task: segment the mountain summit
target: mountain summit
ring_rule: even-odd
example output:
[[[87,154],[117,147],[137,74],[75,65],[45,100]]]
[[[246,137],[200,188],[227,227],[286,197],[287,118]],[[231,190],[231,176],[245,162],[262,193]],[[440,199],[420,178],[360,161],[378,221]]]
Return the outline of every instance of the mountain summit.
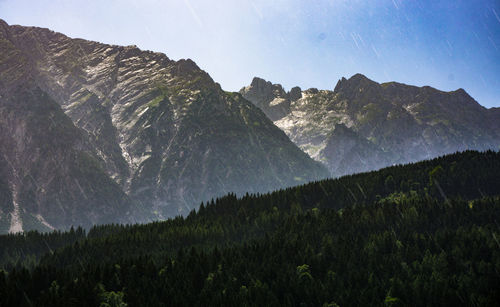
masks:
[[[428,86],[416,87],[394,82],[380,84],[361,74],[356,74],[349,79],[343,78],[338,81],[333,91],[312,89],[292,94],[297,99],[291,99],[292,91],[286,93],[282,86],[255,77],[250,86],[241,89],[240,93],[260,108],[300,147],[312,157],[325,163],[333,176],[337,176],[376,169],[393,164],[412,162],[468,149],[500,149],[500,117],[497,110],[482,107],[462,89],[450,92],[443,92]],[[276,110],[277,105],[286,106],[281,108],[278,117]]]
[[[43,28],[11,26],[0,20],[0,136],[2,143],[0,150],[2,178],[0,197],[7,200],[2,209],[2,221],[7,221],[14,211],[55,228],[61,228],[82,224],[86,226],[103,222],[138,221],[187,213],[201,202],[231,192],[238,194],[264,192],[326,177],[327,170],[304,153],[256,107],[239,94],[226,92],[190,59],[173,61],[164,54],[141,50],[134,46],[115,46],[69,37]],[[23,229],[31,229],[25,222]]]

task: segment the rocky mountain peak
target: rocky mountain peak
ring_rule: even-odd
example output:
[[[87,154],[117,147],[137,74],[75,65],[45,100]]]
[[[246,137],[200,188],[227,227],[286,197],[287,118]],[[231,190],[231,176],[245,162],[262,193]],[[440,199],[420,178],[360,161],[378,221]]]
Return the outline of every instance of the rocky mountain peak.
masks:
[[[462,99],[466,101],[473,102],[477,104],[477,102],[462,88],[460,88],[451,93],[453,93],[454,94],[461,99]]]
[[[195,62],[188,58],[189,59],[181,59],[177,61],[176,65],[179,73],[183,74],[187,74],[192,73],[196,71],[200,71],[201,70]]]
[[[268,88],[272,88],[272,83],[263,79],[258,77],[254,77],[250,85],[253,88],[260,91],[264,91]]]
[[[300,87],[296,86],[297,87],[293,87],[288,94],[288,96],[291,101],[295,101],[301,98],[302,98],[302,91]]]
[[[309,88],[307,89],[303,92],[311,95],[318,94],[319,92],[320,91],[316,88]]]
[[[449,92],[441,91],[429,86],[418,87],[396,82],[378,83],[361,74],[356,74],[347,79],[343,77],[337,82],[334,91],[311,89],[301,92],[305,95],[289,104],[288,112],[285,116],[277,117],[271,111],[269,99],[265,101],[255,96],[242,94],[248,99],[258,106],[299,146],[312,157],[326,164],[334,177],[357,171],[364,171],[397,163],[412,162],[466,149],[474,149],[483,150],[492,148],[497,149],[500,142],[500,115],[497,109],[486,109],[480,105],[462,89]],[[346,165],[351,166],[340,167],[339,161]]]
[[[11,199],[31,217],[41,215],[47,223],[57,228],[100,222],[134,221],[153,217],[162,218],[187,213],[202,202],[232,192],[237,194],[265,192],[326,177],[329,173],[323,166],[306,155],[256,107],[241,96],[224,91],[191,59],[171,60],[164,54],[141,50],[135,46],[119,46],[72,38],[43,28],[12,26],[1,23],[0,29],[0,156],[8,157],[11,162],[20,157],[24,160],[3,169],[4,161],[0,161],[0,177],[7,180],[8,186],[0,186],[0,199]],[[278,113],[287,114],[288,102],[283,86],[256,79],[251,92],[271,99],[268,104]],[[31,93],[28,100],[22,95],[13,96],[8,90],[20,87],[22,93]],[[49,188],[58,189],[57,200],[46,196]],[[33,184],[15,181],[19,172],[26,180],[37,179]],[[20,143],[17,152],[7,152],[12,147],[3,145]],[[65,131],[72,131],[71,137],[57,138]],[[23,140],[38,140],[30,146],[23,144]],[[0,213],[0,226],[7,218]],[[55,110],[47,115],[49,105]],[[84,213],[73,208],[86,208]],[[120,211],[131,213],[121,217]],[[34,108],[42,100],[44,105]],[[24,125],[32,125],[24,132]],[[7,206],[10,214],[13,204]],[[61,141],[50,147],[54,140]],[[36,161],[26,165],[23,161]],[[79,143],[70,143],[75,138]]]
[[[0,33],[2,33],[2,36],[6,34],[8,26],[9,26],[4,20],[0,19]]]
[[[359,73],[358,73],[347,79],[342,77],[337,83],[334,89],[334,93],[344,92],[347,93],[352,93],[356,91],[373,88],[381,85],[376,82],[371,80],[365,76]]]
[[[357,73],[352,76],[348,80],[352,82],[363,82],[361,81],[375,82],[371,80],[364,75],[360,73]]]
[[[240,91],[252,92],[252,94],[257,95],[268,98],[285,97],[286,93],[281,84],[274,84],[271,82],[258,77],[254,77],[249,87],[244,88]]]
[[[129,45],[120,48],[122,57],[130,58],[133,57],[140,56],[143,52],[147,52],[148,51],[143,51],[140,49],[135,45]],[[85,42],[84,40],[83,42]]]
[[[335,94],[336,93],[340,91],[343,85],[347,80],[345,77],[342,77],[337,83],[334,89]]]
[[[274,84],[261,78],[254,77],[250,85],[242,88],[239,92],[244,98],[249,100],[262,110],[271,120],[276,120],[285,116],[289,113],[290,102],[289,93],[285,92],[285,91],[281,84]],[[300,91],[300,88],[294,90],[294,97],[298,96],[297,90]]]

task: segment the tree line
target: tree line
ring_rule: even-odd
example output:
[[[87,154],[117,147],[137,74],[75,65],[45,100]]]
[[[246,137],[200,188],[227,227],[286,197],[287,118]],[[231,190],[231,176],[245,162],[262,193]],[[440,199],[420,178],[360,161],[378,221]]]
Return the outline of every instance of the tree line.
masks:
[[[413,164],[391,167],[378,171],[316,182],[263,195],[249,195],[239,198],[232,194],[203,204],[187,216],[143,225],[100,225],[86,231],[80,228],[46,234],[34,233],[0,236],[0,305],[33,306],[145,306],[212,305],[244,306],[265,305],[308,306],[381,305],[461,305],[494,306],[500,299],[500,197],[500,153],[491,151],[481,152],[467,151]]]

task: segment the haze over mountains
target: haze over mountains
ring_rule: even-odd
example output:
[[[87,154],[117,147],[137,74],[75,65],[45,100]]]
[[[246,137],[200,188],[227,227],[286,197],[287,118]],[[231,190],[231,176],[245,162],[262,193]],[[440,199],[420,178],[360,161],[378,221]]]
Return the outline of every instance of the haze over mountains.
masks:
[[[68,228],[73,225],[90,226],[94,224],[143,222],[187,213],[202,202],[232,192],[238,194],[266,192],[324,178],[376,169],[396,163],[415,161],[465,149],[498,149],[500,142],[500,112],[496,109],[485,109],[462,90],[446,93],[427,87],[419,88],[396,83],[379,84],[359,75],[339,81],[334,91],[295,88],[286,93],[281,86],[257,78],[239,93],[226,92],[191,60],[172,61],[164,54],[141,50],[134,46],[117,46],[68,37],[62,34],[36,27],[10,26],[0,21],[0,233],[34,229],[43,230]]]
[[[394,82],[379,84],[357,73],[352,78],[339,80],[333,91],[329,90],[318,90],[313,88],[303,91],[296,86],[287,93],[280,84],[275,84],[255,77],[250,85],[241,89],[240,93],[264,111],[273,122],[287,133],[291,140],[316,160],[324,162],[334,177],[372,170],[395,164],[413,162],[467,149],[483,150],[500,148],[500,116],[497,108],[487,109],[480,105],[462,89],[451,92],[443,92],[427,86],[417,87]]]

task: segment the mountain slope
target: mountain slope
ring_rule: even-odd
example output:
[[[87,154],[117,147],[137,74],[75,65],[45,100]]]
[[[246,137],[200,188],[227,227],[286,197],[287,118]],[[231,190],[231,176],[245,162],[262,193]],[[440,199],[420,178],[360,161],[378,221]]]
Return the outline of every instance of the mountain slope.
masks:
[[[494,109],[487,109],[481,106],[462,89],[451,92],[444,92],[428,87],[416,87],[394,82],[379,84],[360,74],[356,74],[349,79],[342,78],[333,91],[312,89],[305,90],[300,93],[285,92],[280,85],[275,85],[255,77],[250,86],[241,89],[240,93],[259,107],[300,147],[314,158],[325,163],[335,176],[374,169],[393,164],[416,161],[467,149],[499,149],[500,143],[500,114]],[[344,148],[342,143],[336,144],[331,142],[330,135],[335,132],[335,127],[346,127],[358,134],[360,138],[351,140],[359,147],[369,147],[377,153],[371,157],[367,155],[357,158],[353,157],[349,148]],[[276,117],[272,109],[276,100],[289,109],[288,113]],[[337,163],[350,160],[343,168],[338,169]]]
[[[239,194],[268,191],[326,177],[328,173],[324,167],[311,159],[299,149],[257,108],[237,94],[227,93],[191,60],[172,61],[164,54],[141,50],[134,46],[125,47],[108,45],[81,39],[73,39],[46,29],[8,25],[0,20],[0,66],[0,83],[6,88],[21,86],[30,81],[58,103],[64,112],[80,130],[89,147],[97,156],[99,165],[140,208],[148,208],[161,218],[186,213],[202,201],[231,192]]]
[[[3,198],[0,223],[3,231],[15,232],[32,229],[45,230],[69,228],[70,225],[81,225],[89,227],[97,223],[122,222],[131,222],[136,221],[130,216],[136,213],[131,202],[116,183],[110,179],[99,165],[98,158],[88,145],[83,134],[62,111],[59,106],[45,93],[36,86],[25,84],[2,96],[0,107],[0,163],[4,181],[3,190],[6,194]]]
[[[374,144],[361,136],[353,130],[347,127],[343,124],[336,124],[334,129],[327,138],[325,147],[321,151],[321,156],[327,164],[329,171],[333,174],[343,174],[358,173],[373,169],[379,169],[391,164],[389,158],[385,152],[381,150]]]

